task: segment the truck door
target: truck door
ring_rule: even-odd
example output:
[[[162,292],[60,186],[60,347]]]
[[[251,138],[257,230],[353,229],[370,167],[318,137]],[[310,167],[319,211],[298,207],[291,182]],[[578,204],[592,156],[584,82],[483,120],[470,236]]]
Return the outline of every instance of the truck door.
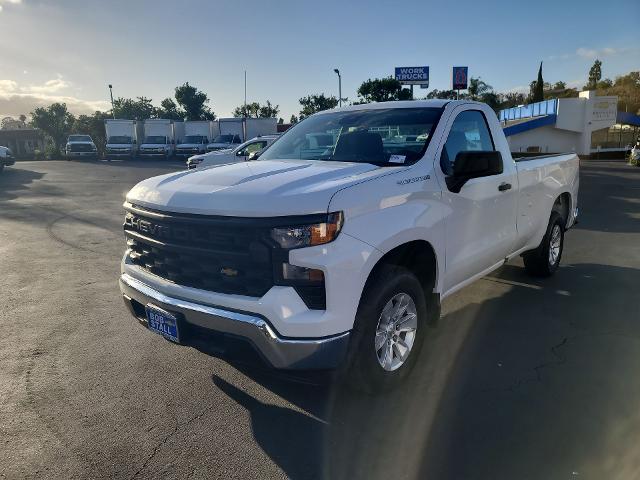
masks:
[[[510,156],[503,158],[503,173],[468,180],[458,192],[451,190],[443,181],[443,200],[450,208],[446,221],[446,231],[445,242],[446,256],[445,291],[453,289],[476,275],[489,269],[503,260],[509,254],[516,238],[517,174]],[[494,113],[475,105],[463,105],[455,110],[451,118],[445,143],[441,146],[440,159],[440,168],[445,177],[452,175],[454,162],[458,153],[467,151],[496,151],[502,145],[493,138],[485,115]],[[495,132],[498,136],[502,132]]]

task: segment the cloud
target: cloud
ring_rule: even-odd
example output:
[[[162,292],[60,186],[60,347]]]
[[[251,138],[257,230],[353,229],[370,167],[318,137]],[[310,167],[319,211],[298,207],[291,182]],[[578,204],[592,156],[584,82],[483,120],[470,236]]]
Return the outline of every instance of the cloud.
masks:
[[[3,4],[19,4],[23,1],[21,0],[0,0],[0,13],[3,9]]]
[[[58,75],[56,79],[48,80],[42,85],[30,85],[26,87],[22,87],[21,90],[28,93],[42,93],[49,94],[57,92],[71,86],[71,84],[63,79],[61,75]]]
[[[583,58],[590,59],[594,59],[600,57],[604,57],[614,55],[620,52],[618,50],[613,48],[607,47],[599,49],[595,49],[582,47],[576,50],[576,55],[577,55]]]
[[[46,106],[56,102],[66,103],[68,110],[75,114],[90,114],[98,110],[107,110],[111,107],[109,101],[97,100],[85,100],[62,92],[71,86],[70,82],[64,80],[62,76],[58,74],[57,78],[47,81],[40,85],[30,85],[22,86],[13,80],[5,79],[0,79],[0,116],[18,116],[22,114],[28,114],[36,108]]]

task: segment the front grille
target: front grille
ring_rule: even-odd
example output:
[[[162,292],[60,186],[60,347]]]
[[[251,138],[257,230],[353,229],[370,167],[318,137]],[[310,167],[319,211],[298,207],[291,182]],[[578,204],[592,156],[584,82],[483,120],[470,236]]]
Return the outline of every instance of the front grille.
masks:
[[[326,215],[313,215],[301,217],[284,217],[256,218],[213,216],[159,212],[127,203],[124,227],[131,262],[151,273],[180,285],[221,293],[261,297],[274,285],[289,285],[294,287],[307,306],[312,309],[326,309],[324,281],[316,285],[298,285],[282,279],[282,263],[288,261],[289,251],[282,248],[270,238],[271,228],[326,221]]]
[[[68,150],[72,152],[89,152],[93,150],[92,146],[88,144],[71,144],[68,146]]]
[[[128,212],[124,225],[131,261],[149,272],[181,285],[223,293],[237,294],[258,297],[263,295],[274,285],[272,255],[274,247],[268,241],[268,229],[258,227],[250,221],[242,221],[229,217],[215,217],[158,213],[134,207]]]

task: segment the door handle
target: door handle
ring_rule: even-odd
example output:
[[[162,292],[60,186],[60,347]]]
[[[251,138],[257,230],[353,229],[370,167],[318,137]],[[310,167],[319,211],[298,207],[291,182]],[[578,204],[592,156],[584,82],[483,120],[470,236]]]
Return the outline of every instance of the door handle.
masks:
[[[506,191],[512,188],[512,185],[509,183],[503,182],[498,186],[498,190],[501,191]]]

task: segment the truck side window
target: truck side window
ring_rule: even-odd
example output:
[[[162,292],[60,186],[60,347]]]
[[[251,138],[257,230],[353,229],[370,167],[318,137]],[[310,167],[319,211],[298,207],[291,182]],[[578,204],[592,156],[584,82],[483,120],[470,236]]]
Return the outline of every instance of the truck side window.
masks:
[[[453,174],[453,163],[458,153],[462,151],[491,151],[495,150],[494,144],[485,118],[482,112],[475,110],[468,110],[459,114],[455,119],[453,123],[448,137],[442,152],[440,161],[442,170],[447,176]]]
[[[267,142],[263,141],[259,142],[255,142],[248,145],[243,148],[236,153],[237,156],[247,156],[252,153],[256,151],[262,150],[266,145]]]

